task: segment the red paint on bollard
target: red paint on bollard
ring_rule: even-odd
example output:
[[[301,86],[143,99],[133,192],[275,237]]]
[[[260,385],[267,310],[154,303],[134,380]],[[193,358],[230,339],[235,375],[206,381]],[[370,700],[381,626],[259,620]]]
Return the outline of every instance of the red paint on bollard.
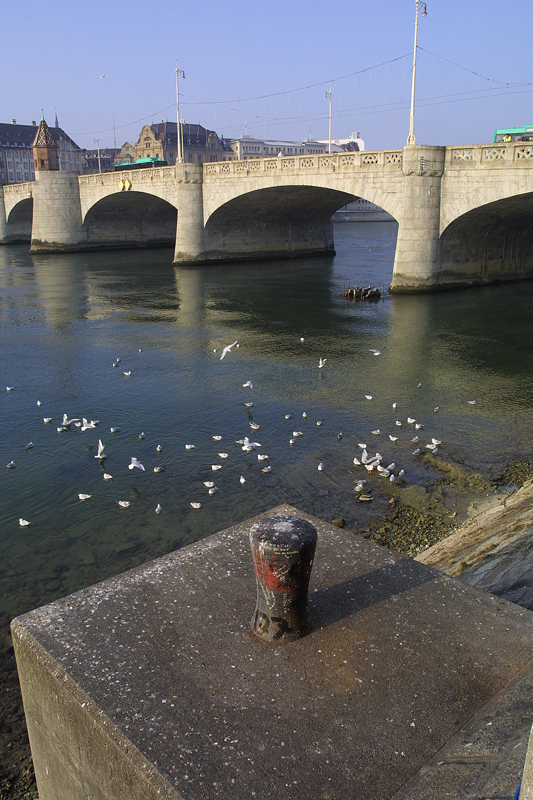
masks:
[[[289,641],[303,637],[309,631],[309,623],[307,606],[309,581],[317,542],[317,532],[313,525],[303,519],[286,515],[278,515],[266,519],[254,525],[249,533],[257,586],[257,598],[256,607],[251,623],[252,632],[263,640],[274,642]]]

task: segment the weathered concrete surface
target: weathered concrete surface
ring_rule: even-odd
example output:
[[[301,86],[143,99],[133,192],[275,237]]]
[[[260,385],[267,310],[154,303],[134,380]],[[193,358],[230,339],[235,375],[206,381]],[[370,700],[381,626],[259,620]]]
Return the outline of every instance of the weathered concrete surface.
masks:
[[[461,580],[495,594],[509,601],[533,610],[533,480],[528,480],[520,489],[510,494],[506,493],[483,507],[454,533],[417,556],[416,560],[438,569],[450,575],[460,576]]]
[[[0,186],[0,244],[20,243],[29,242],[31,238],[33,207],[33,182],[28,183]]]
[[[448,744],[456,754],[456,782],[474,787],[471,795],[453,794],[453,780],[445,797],[480,797],[474,791],[506,774],[506,791],[517,785],[523,765],[506,748],[515,737],[526,743],[533,714],[531,669],[533,614],[354,535],[343,533],[286,505],[273,511],[300,515],[314,523],[319,539],[310,587],[312,633],[286,646],[268,646],[251,635],[249,625],[255,602],[255,581],[248,540],[250,521],[17,619],[12,626],[30,738],[41,800],[138,797],[226,798],[239,797],[344,800],[349,797],[382,800],[410,787],[410,799],[438,796],[420,793],[427,764]],[[509,759],[470,760],[461,757],[472,748],[456,736],[476,722],[480,751],[491,746],[484,732],[497,717],[503,720],[495,740]]]

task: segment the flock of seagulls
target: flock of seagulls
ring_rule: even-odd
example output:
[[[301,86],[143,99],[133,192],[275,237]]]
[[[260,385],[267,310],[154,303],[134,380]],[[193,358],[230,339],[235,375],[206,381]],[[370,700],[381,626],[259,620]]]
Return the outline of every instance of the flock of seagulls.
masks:
[[[371,456],[366,443],[360,442],[360,452],[353,457],[353,466],[367,472],[367,478],[373,473],[393,483],[406,480],[406,471],[393,460],[388,461],[377,451]],[[95,430],[99,425],[99,419],[69,417],[65,412],[56,428],[57,432],[62,434],[75,428],[82,432]],[[411,453],[413,457],[421,456],[426,449],[437,455],[442,440],[432,436],[424,447],[420,446],[420,436],[416,433],[410,439],[410,443],[417,445]],[[354,490],[358,501],[365,502],[372,500],[367,479],[356,476]],[[262,444],[246,435],[234,441],[246,455],[261,448]],[[395,428],[404,430],[404,422],[413,431],[422,431],[424,424],[408,414],[404,419],[395,419]],[[211,470],[215,475],[221,472],[224,464],[230,457],[230,452],[220,451],[216,453],[220,463],[211,464]],[[269,455],[261,451],[256,454],[263,474],[272,472]],[[103,468],[107,457],[103,440],[99,438],[95,457]],[[131,456],[128,470],[146,473],[146,468],[136,456]],[[219,492],[214,480],[207,480],[202,482],[209,497]],[[306,433],[302,430],[294,429],[287,443],[292,447]],[[236,340],[224,347],[220,357],[221,361],[240,345]],[[386,432],[387,441],[397,448],[401,436]],[[248,426],[254,434],[261,429],[261,424],[249,419]],[[77,497],[82,504],[92,499],[92,494],[80,492]],[[165,472],[165,464],[158,464],[153,467],[153,473],[158,474]],[[115,500],[119,507],[125,509],[130,507],[131,502],[127,500]],[[191,441],[184,444],[185,451],[194,451],[197,445]],[[189,503],[194,510],[202,509],[202,502],[195,500]],[[27,527],[32,523],[20,516],[19,527]],[[103,481],[113,481],[113,475],[103,470]],[[381,427],[370,430],[371,435],[378,437],[382,435]],[[247,380],[242,385],[243,389],[253,389],[253,381]],[[320,357],[317,369],[323,369],[328,359]],[[223,440],[222,434],[212,434],[212,440],[217,443]],[[243,401],[243,406],[248,410],[254,406],[253,401]],[[317,466],[318,472],[324,472],[326,468],[322,459]],[[382,350],[368,348],[375,357],[382,355]],[[158,502],[154,512],[159,516],[164,509]],[[284,415],[286,421],[291,420],[295,414],[292,410]],[[43,417],[43,422],[46,426],[53,422],[53,417]],[[12,459],[6,466],[8,470],[15,469],[16,463]],[[364,394],[365,401],[373,401],[373,394]],[[120,429],[116,426],[109,429],[111,435],[117,433]],[[246,478],[241,474],[239,480],[241,485],[246,484]],[[321,427],[326,420],[318,419],[315,426]],[[162,453],[162,445],[157,445],[155,449],[158,455]],[[15,386],[5,386],[8,393],[15,391]],[[392,410],[397,413],[398,405],[396,401],[392,403]],[[138,436],[139,440],[145,440],[145,434],[143,430]],[[301,415],[303,420],[308,420],[307,412],[303,411]],[[33,442],[26,443],[26,449],[33,449]],[[112,366],[117,367],[121,360],[117,357]],[[123,371],[124,376],[131,377],[131,370]],[[339,442],[343,435],[341,431],[336,435]],[[468,400],[469,405],[475,405],[477,400]],[[37,399],[37,406],[41,407],[41,401]],[[432,411],[439,412],[438,405]],[[302,336],[300,342],[305,342]]]

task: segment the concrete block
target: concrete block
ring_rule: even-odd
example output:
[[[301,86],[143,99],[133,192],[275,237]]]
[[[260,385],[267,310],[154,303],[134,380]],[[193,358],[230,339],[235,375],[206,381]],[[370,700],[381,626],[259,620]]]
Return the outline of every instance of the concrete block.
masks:
[[[496,713],[490,704],[504,693],[511,679],[524,680],[524,698],[533,687],[529,669],[533,639],[533,614],[352,534],[337,529],[286,505],[271,511],[308,518],[319,534],[310,587],[311,634],[287,645],[268,645],[252,636],[249,623],[255,606],[255,580],[247,536],[252,520],[16,619],[12,628],[28,727],[41,800],[115,800],[159,797],[214,800],[226,796],[300,800],[312,798],[384,800],[424,775],[427,764],[467,725],[477,724],[480,731]],[[485,765],[470,771],[469,786],[491,778],[486,739],[479,739]],[[449,782],[451,788],[465,780],[458,772]]]

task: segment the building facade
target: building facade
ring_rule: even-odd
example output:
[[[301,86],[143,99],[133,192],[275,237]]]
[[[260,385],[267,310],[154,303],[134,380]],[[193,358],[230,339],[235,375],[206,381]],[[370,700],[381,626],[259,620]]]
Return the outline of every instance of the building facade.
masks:
[[[128,163],[143,158],[159,158],[171,166],[176,163],[178,154],[177,139],[177,122],[163,122],[143,126],[138,141],[134,144],[126,142],[117,153],[114,159],[114,164]],[[182,157],[184,162],[197,164],[207,162],[229,160],[235,158],[230,146],[213,131],[209,130],[198,124],[182,123]]]
[[[35,180],[35,168],[32,147],[38,128],[36,121],[32,121],[31,125],[19,125],[14,119],[9,123],[0,123],[0,185],[18,183]],[[59,170],[82,172],[81,150],[77,144],[58,126],[56,116],[56,125],[49,129],[58,147],[58,160]]]
[[[103,148],[99,149],[84,149],[81,151],[82,167],[82,174],[93,174],[101,172],[106,172],[113,171],[115,160],[121,150],[113,148]]]
[[[235,160],[243,160],[277,156],[281,153],[282,156],[299,155],[318,154],[327,152],[327,146],[320,142],[306,139],[300,142],[296,141],[280,140],[264,140],[249,136],[243,136],[236,139],[231,139],[227,141],[234,154]]]

